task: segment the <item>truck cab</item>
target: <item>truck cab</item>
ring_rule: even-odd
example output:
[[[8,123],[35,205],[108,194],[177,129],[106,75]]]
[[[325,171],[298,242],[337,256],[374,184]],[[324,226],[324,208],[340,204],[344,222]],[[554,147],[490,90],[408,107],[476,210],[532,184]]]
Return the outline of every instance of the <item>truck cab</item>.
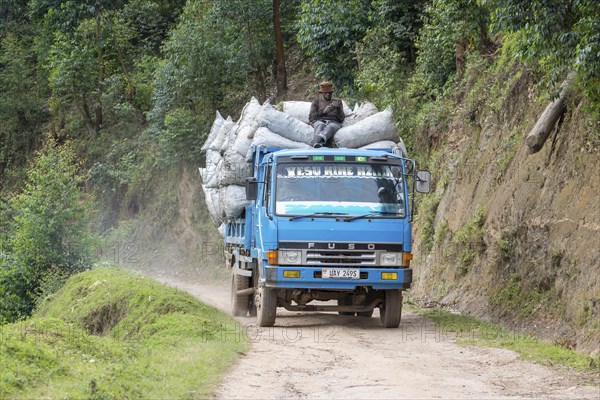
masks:
[[[412,258],[412,203],[410,195],[416,189],[422,192],[429,191],[429,172],[423,171],[417,173],[414,161],[402,157],[391,149],[369,150],[345,149],[273,149],[259,147],[253,149],[253,176],[246,179],[246,192],[250,204],[240,218],[228,222],[226,227],[225,252],[227,263],[232,269],[232,313],[237,316],[256,315],[259,326],[273,326],[278,306],[293,311],[336,311],[340,314],[371,317],[375,308],[379,308],[383,327],[398,327],[401,319],[402,291],[410,288],[412,281],[410,262]]]

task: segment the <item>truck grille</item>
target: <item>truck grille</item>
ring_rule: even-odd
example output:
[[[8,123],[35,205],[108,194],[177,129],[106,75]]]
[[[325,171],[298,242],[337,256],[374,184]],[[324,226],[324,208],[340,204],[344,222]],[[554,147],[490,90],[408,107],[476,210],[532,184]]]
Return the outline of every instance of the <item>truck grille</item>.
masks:
[[[315,250],[313,251],[306,251],[306,264],[313,265],[345,265],[368,266],[375,266],[377,258],[375,251],[351,251],[343,250],[337,251],[333,250]]]

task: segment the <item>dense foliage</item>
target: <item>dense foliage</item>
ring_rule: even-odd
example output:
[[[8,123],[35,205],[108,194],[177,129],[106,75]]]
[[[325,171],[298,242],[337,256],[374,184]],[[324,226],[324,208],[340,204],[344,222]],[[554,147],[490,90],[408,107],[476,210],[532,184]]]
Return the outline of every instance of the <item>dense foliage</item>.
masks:
[[[486,2],[492,6],[491,16],[493,29],[498,33],[507,32],[516,33],[518,38],[518,57],[532,65],[537,65],[544,73],[544,79],[550,86],[554,86],[565,78],[570,71],[578,71],[581,82],[585,82],[583,86],[591,100],[596,103],[600,102],[600,2],[593,0],[553,0],[541,2],[533,2],[522,0],[499,1],[490,0]]]
[[[22,192],[10,200],[9,205],[12,220],[3,227],[11,232],[10,236],[3,237],[0,243],[0,320],[14,320],[29,314],[35,305],[37,297],[44,294],[44,289],[52,290],[51,286],[71,275],[90,266],[91,256],[91,237],[88,223],[90,212],[86,198],[80,189],[82,178],[73,153],[68,146],[54,147],[48,146],[36,156],[34,165],[29,169],[27,175],[28,179]]]
[[[81,181],[63,182],[51,171],[43,172],[60,185],[56,187],[34,179],[67,141],[73,150],[61,156],[66,176],[74,176],[66,166],[78,159],[87,175],[86,190],[96,195],[102,230],[115,226],[120,218],[135,216],[152,205],[167,221],[174,207],[172,179],[165,185],[156,181],[159,176],[174,176],[183,162],[196,166],[201,162],[200,149],[216,110],[235,116],[250,96],[277,101],[275,71],[274,2],[267,0],[82,0],[7,0],[0,2],[0,189],[4,200],[0,204],[0,214],[14,217],[15,225],[3,216],[3,243],[10,243],[10,252],[3,253],[3,271],[44,271],[52,265],[80,265],[67,257],[79,258],[61,245],[67,231],[39,231],[47,237],[30,249],[38,238],[29,227],[42,223],[57,216],[64,225],[74,215],[52,214],[58,204],[53,191],[72,190],[69,206],[76,210]],[[600,4],[594,0],[551,0],[543,2],[520,0],[292,0],[280,2],[281,35],[291,75],[300,75],[298,82],[333,81],[347,99],[369,99],[381,107],[393,106],[400,132],[410,147],[421,126],[435,125],[444,108],[437,103],[461,82],[469,56],[488,64],[499,57],[523,64],[544,84],[535,89],[552,96],[568,73],[575,70],[582,99],[596,119],[600,119]],[[57,148],[45,149],[30,173],[28,186],[23,184],[27,164],[45,142]],[[15,309],[13,316],[28,313],[38,280],[22,291],[27,307]],[[311,92],[315,87],[297,88],[295,95]],[[48,193],[44,207],[34,203]],[[45,247],[44,260],[33,255]]]
[[[232,111],[252,93],[264,101],[267,95],[267,78],[274,55],[274,49],[270,19],[271,9],[269,0],[246,1],[242,0],[208,2],[189,2],[178,25],[171,33],[170,39],[164,44],[164,57],[155,73],[154,107],[150,115],[151,136],[161,143],[163,160],[172,161],[180,159],[198,160],[200,156],[199,150],[205,138],[205,132],[212,121],[216,109]]]

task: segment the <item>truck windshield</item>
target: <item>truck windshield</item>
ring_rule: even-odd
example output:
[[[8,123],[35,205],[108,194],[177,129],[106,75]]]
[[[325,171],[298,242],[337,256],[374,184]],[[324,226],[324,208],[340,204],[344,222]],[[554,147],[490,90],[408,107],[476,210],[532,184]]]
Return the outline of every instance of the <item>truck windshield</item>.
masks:
[[[277,165],[275,209],[277,215],[292,215],[324,214],[341,213],[345,215],[359,215],[372,214],[374,218],[406,217],[405,200],[405,188],[401,166],[390,164],[344,163],[291,163]]]

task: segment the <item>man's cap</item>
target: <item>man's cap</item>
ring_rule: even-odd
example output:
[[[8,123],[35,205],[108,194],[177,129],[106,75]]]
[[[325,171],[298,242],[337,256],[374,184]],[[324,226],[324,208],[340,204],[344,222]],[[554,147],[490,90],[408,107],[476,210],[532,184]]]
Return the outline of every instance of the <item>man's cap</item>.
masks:
[[[333,87],[333,83],[329,81],[325,81],[320,83],[319,93],[333,93],[334,91]]]

